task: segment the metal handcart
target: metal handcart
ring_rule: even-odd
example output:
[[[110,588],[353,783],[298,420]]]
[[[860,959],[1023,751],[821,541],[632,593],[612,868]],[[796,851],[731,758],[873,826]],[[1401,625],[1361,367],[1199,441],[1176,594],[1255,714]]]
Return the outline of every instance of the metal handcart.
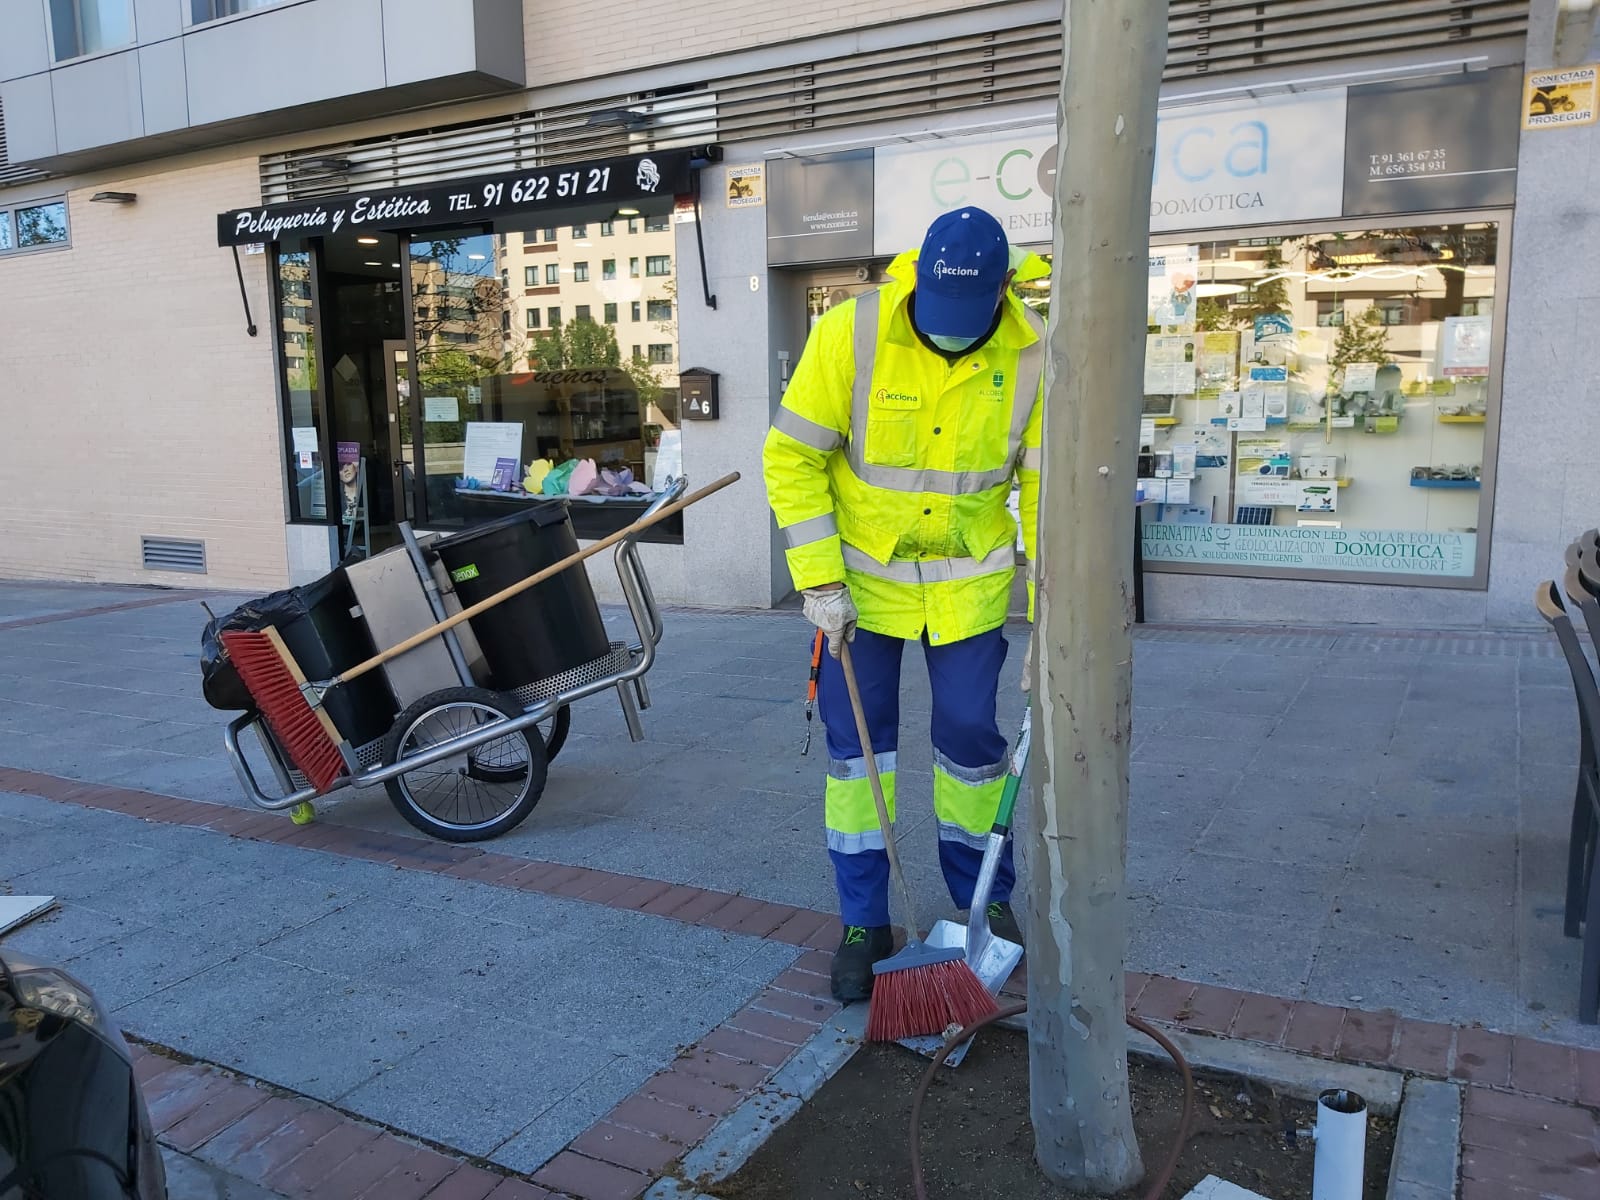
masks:
[[[643,740],[640,712],[651,704],[644,677],[653,665],[664,626],[638,551],[639,532],[619,540],[612,555],[635,635],[632,641],[610,641],[608,653],[568,670],[504,692],[479,685],[454,629],[441,632],[455,676],[454,685],[435,688],[404,707],[384,734],[346,751],[350,770],[327,791],[319,793],[291,764],[268,725],[256,712],[245,712],[226,726],[225,748],[247,796],[263,810],[292,810],[297,822],[311,819],[313,803],[347,788],[363,789],[383,784],[400,815],[420,830],[446,841],[466,842],[490,839],[518,826],[536,806],[544,790],[548,765],[565,739],[572,703],[614,688],[632,741]],[[409,526],[401,526],[409,557],[437,619],[446,615],[432,569]],[[276,795],[263,789],[240,743],[248,733],[257,741],[277,783]],[[645,510],[641,520],[683,497],[687,481],[680,477]]]

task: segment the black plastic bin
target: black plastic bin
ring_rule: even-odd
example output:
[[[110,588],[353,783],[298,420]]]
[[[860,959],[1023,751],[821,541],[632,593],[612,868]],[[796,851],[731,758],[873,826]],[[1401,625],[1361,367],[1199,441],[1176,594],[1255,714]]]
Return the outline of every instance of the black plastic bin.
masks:
[[[312,682],[328,679],[378,652],[364,621],[351,612],[358,604],[342,568],[295,590],[305,606],[306,615],[278,624],[278,631],[302,672]],[[385,735],[397,715],[395,700],[380,669],[331,689],[323,704],[339,731],[356,747]]]
[[[606,656],[610,643],[586,572],[581,563],[469,620],[496,689],[507,691],[553,676]],[[463,609],[567,557],[579,549],[565,500],[533,501],[526,510],[438,541],[434,547],[451,578]]]

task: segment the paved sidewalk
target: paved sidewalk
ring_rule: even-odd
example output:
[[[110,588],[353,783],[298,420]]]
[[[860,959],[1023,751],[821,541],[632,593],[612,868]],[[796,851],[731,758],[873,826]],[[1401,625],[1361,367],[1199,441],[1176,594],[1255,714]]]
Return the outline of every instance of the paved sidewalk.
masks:
[[[1131,967],[1331,1003],[1391,1007],[1410,1015],[1600,1045],[1600,1034],[1573,1022],[1578,946],[1560,935],[1561,892],[1576,740],[1570,686],[1552,640],[1534,633],[1382,637],[1366,632],[1142,628],[1137,635],[1130,853]],[[823,740],[800,757],[807,628],[798,615],[669,612],[642,744],[627,743],[617,706],[603,696],[580,705],[539,809],[496,850],[759,896],[809,909],[833,906],[820,835]],[[214,801],[245,803],[219,750],[221,718],[197,696],[199,606],[185,601],[0,630],[0,764]],[[906,658],[901,751],[902,834],[909,871],[930,915],[949,912],[935,861],[926,681],[914,650]],[[351,793],[327,819],[410,833],[379,791]],[[105,604],[98,589],[49,588],[45,598],[68,611]],[[0,587],[0,625],[12,607],[35,617],[43,606],[28,587]],[[1015,654],[1002,682],[1002,720],[1009,729],[1021,715]]]
[[[419,839],[378,791],[352,794],[306,831],[246,806],[219,748],[223,719],[197,696],[200,610],[193,597],[126,589],[0,585],[0,886],[61,895],[62,911],[11,936],[5,943],[72,963],[138,1035],[536,1182],[478,1180],[509,1195],[606,1195],[605,1170],[621,1194],[700,1137],[736,1092],[708,1090],[702,1072],[729,1076],[713,1087],[756,1087],[816,1024],[825,965],[833,898],[820,838],[823,739],[800,757],[808,629],[796,614],[669,613],[642,744],[628,743],[616,705],[603,697],[580,705],[542,803],[519,831],[470,851]],[[1511,1072],[1512,1046],[1600,1047],[1600,1032],[1573,1022],[1579,945],[1561,936],[1560,897],[1576,742],[1570,688],[1552,642],[1530,633],[1377,636],[1369,632],[1164,628],[1137,631],[1130,846],[1131,970],[1155,976],[1140,1004],[1172,1004],[1171,1021],[1256,1039],[1287,1002],[1340,1031],[1371,1061],[1403,1063],[1403,1030],[1444,1028],[1441,1072],[1482,1058],[1474,1025],[1541,1040],[1484,1042]],[[901,745],[902,838],[928,915],[949,913],[935,861],[926,687],[915,651],[907,654]],[[1594,1055],[1572,1059],[1573,1095],[1593,1104]],[[1002,683],[1002,720],[1012,727],[1022,712],[1014,661]],[[1373,1020],[1392,1035],[1376,1054]]]

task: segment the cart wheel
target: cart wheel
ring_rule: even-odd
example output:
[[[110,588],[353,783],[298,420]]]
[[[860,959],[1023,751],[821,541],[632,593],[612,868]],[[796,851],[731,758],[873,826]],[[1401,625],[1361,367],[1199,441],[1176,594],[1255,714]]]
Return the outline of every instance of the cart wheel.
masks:
[[[570,706],[563,705],[546,721],[540,722],[538,726],[545,741],[547,761],[553,761],[565,742],[570,728],[571,719]]]
[[[414,768],[385,783],[392,803],[409,823],[434,837],[453,842],[479,841],[495,837],[519,825],[538,803],[546,783],[547,763],[544,740],[520,729],[428,765]],[[433,692],[410,706],[396,719],[384,744],[384,762],[391,765],[448,743],[484,725],[521,716],[521,707],[492,691],[471,686]]]
[[[564,743],[570,727],[570,706],[562,706],[550,716],[535,726],[544,740],[546,762],[552,761]],[[469,772],[474,778],[490,782],[505,782],[514,780],[526,769],[526,765],[520,762],[504,765],[483,759],[474,752],[469,761]],[[517,711],[517,704],[511,697],[505,697],[511,711]]]

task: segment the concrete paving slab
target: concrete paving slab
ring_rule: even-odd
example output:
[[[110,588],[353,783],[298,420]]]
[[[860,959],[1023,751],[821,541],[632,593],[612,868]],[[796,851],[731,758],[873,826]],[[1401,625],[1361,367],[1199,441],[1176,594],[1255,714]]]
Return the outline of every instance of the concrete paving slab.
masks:
[[[49,912],[21,927],[8,931],[0,940],[0,945],[18,953],[52,961],[60,961],[134,934],[146,928],[142,923],[125,917],[97,912],[59,896],[57,906]],[[31,889],[17,887],[17,891],[32,894]]]
[[[162,991],[227,960],[234,952],[229,946],[192,933],[182,934],[149,926],[139,931],[120,933],[114,941],[101,943],[65,960],[65,968],[82,979],[107,1006],[115,1010]]]
[[[345,1095],[341,1105],[367,1117],[412,1132],[418,1132],[470,1154],[488,1156],[555,1105],[582,1089],[613,1061],[614,1056],[584,1043],[515,1021],[481,1017],[461,1024],[453,1035],[436,1040]],[[619,1102],[628,1092],[618,1087],[611,1104]]]
[[[1517,1005],[1515,959],[1500,951],[1429,940],[1393,930],[1381,935],[1340,927],[1335,916],[1318,940],[1315,959],[1306,983],[1306,996],[1325,1003],[1373,1008],[1374,1001],[1412,1017],[1444,1023],[1465,1024],[1480,1021],[1491,1028],[1510,1028]]]
[[[643,1056],[618,1057],[584,1081],[582,1086],[538,1115],[515,1135],[497,1146],[488,1156],[492,1161],[513,1170],[531,1174],[638,1088],[659,1069],[659,1064]]]

